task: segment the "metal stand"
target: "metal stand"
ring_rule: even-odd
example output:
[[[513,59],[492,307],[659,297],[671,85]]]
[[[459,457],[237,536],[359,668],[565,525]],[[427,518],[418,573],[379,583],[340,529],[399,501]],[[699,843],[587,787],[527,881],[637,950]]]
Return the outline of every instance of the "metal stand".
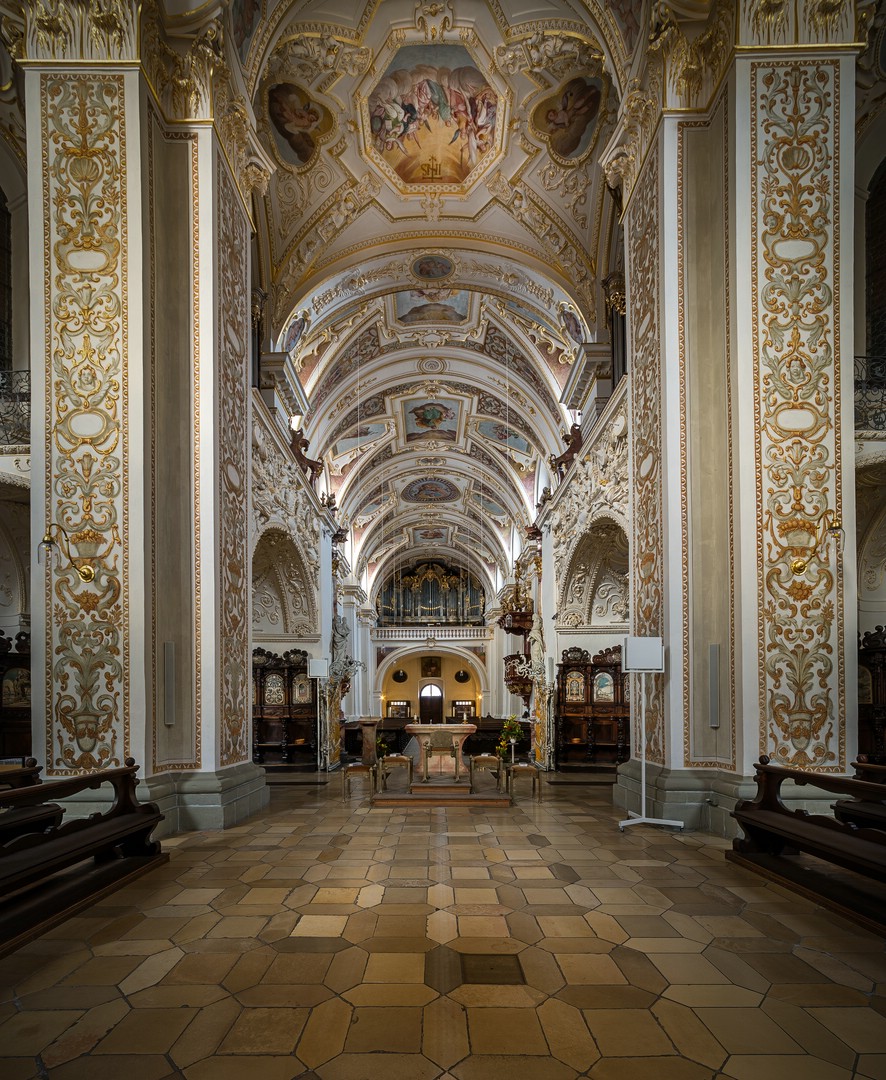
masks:
[[[646,671],[637,672],[640,682],[640,725],[642,734],[641,773],[641,810],[639,814],[629,810],[629,817],[619,822],[620,832],[630,825],[649,824],[669,826],[681,829],[685,826],[682,821],[670,819],[661,819],[646,816],[646,735],[645,712],[646,690]]]

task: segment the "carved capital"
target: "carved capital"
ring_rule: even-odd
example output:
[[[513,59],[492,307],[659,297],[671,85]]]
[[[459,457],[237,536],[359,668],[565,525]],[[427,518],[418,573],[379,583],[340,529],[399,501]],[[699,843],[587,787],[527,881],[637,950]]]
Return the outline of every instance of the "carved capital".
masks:
[[[34,60],[134,61],[137,57],[138,1],[134,0],[24,0],[25,27],[21,59]]]
[[[223,33],[221,23],[214,20],[201,29],[199,33],[174,48],[164,32],[160,11],[155,0],[146,5],[142,29],[142,55],[145,72],[154,89],[167,120],[210,118],[212,105],[211,96],[212,79],[216,70],[225,66],[223,51]]]
[[[740,44],[766,47],[832,43],[837,44],[854,42],[856,36],[856,7],[860,8],[860,18],[868,5],[864,3],[856,5],[850,0],[741,0],[738,37]]]

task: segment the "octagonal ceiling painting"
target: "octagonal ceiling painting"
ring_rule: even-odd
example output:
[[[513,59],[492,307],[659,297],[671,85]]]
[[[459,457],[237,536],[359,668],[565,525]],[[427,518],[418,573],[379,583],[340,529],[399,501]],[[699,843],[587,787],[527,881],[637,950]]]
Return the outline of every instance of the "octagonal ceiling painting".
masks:
[[[496,93],[463,44],[448,44],[409,45],[399,49],[369,96],[365,116],[365,143],[372,157],[402,189],[417,185],[462,187],[479,165],[488,165],[495,153],[499,103]]]

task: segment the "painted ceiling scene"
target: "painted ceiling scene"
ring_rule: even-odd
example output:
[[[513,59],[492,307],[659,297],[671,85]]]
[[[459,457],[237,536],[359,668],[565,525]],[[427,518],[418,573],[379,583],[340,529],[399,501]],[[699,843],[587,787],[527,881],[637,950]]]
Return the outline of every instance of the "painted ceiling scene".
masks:
[[[618,203],[605,182],[599,159],[611,136],[641,30],[641,0],[442,0],[378,0],[364,4],[350,0],[232,0],[229,26],[265,148],[276,166],[257,213],[258,282],[263,290],[265,349],[289,355],[309,404],[298,424],[324,470],[320,483],[336,501],[339,522],[350,533],[350,565],[372,585],[394,559],[455,559],[500,588],[552,478],[549,461],[564,451],[564,436],[595,379],[604,390],[608,371],[607,279],[623,270]]]

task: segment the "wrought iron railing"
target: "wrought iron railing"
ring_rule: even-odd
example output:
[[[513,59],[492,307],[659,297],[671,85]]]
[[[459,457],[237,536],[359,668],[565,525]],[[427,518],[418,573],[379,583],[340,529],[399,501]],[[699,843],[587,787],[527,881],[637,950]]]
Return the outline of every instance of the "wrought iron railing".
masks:
[[[856,356],[854,362],[855,388],[855,424],[856,430],[886,431],[886,356]]]
[[[30,371],[2,371],[0,375],[0,445],[26,445],[30,443],[30,426],[31,394]]]

